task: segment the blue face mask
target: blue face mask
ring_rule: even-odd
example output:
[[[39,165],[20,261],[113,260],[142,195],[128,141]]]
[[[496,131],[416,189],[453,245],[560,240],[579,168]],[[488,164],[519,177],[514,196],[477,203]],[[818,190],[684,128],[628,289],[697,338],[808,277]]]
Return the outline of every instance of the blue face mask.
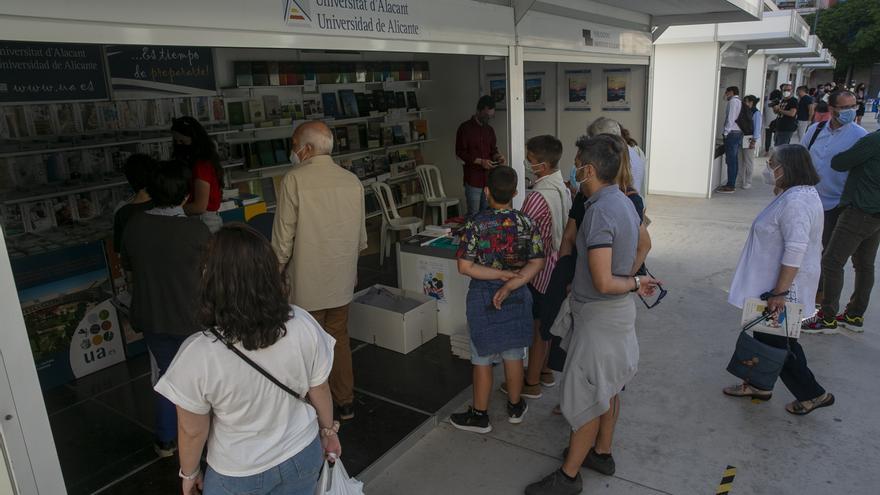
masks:
[[[855,121],[857,111],[854,109],[847,109],[845,110],[840,110],[838,114],[837,119],[842,125],[845,125]]]
[[[571,170],[569,179],[570,183],[573,188],[577,187],[578,182],[577,179],[577,167],[573,166]]]

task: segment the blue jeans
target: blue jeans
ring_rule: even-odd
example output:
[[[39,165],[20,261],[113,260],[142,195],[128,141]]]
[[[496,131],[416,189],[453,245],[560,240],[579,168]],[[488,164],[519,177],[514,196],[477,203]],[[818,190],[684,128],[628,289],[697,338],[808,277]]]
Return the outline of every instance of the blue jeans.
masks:
[[[150,353],[155,361],[157,368],[157,378],[162,376],[167,370],[181,345],[188,336],[183,336],[167,334],[160,334],[149,332],[143,332],[144,339]],[[165,443],[177,439],[177,423],[176,406],[162,395],[156,393],[156,434],[158,441]]]
[[[738,155],[742,146],[743,136],[742,132],[729,132],[727,136],[724,137],[725,157],[727,168],[727,174],[728,178],[726,186],[730,187],[735,187],[738,173]]]
[[[464,185],[467,205],[467,215],[472,216],[488,208],[488,202],[483,188],[468,186],[470,185]]]
[[[323,451],[318,436],[310,445],[300,452],[280,464],[255,475],[240,477],[226,476],[218,473],[209,466],[204,479],[204,495],[314,495],[323,464]]]

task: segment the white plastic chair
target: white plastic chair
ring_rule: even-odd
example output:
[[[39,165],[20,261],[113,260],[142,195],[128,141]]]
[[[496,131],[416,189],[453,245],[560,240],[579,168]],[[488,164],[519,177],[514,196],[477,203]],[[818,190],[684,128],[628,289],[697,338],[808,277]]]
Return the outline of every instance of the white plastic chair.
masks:
[[[437,211],[439,210],[441,219],[439,224],[445,224],[447,219],[449,207],[459,205],[459,199],[447,197],[443,188],[441,176],[439,168],[433,165],[420,165],[415,168],[418,174],[425,199],[425,206],[431,208],[432,218],[433,224],[437,225]]]
[[[408,231],[415,236],[424,224],[420,218],[414,217],[401,217],[398,211],[390,186],[383,182],[375,182],[370,185],[379,202],[382,212],[382,225],[380,233],[380,266],[384,264],[385,257],[390,257],[392,242],[388,234],[392,231]]]

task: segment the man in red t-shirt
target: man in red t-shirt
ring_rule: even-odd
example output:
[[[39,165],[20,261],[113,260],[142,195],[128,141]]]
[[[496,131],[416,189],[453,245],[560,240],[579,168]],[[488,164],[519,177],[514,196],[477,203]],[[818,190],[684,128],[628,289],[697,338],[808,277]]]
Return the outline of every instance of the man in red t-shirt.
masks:
[[[498,165],[506,164],[506,158],[498,151],[496,138],[494,130],[489,124],[495,113],[495,102],[492,96],[486,95],[479,99],[475,115],[460,125],[457,132],[456,141],[456,155],[463,161],[463,179],[469,216],[471,216],[488,207],[484,189],[486,187],[488,170]]]

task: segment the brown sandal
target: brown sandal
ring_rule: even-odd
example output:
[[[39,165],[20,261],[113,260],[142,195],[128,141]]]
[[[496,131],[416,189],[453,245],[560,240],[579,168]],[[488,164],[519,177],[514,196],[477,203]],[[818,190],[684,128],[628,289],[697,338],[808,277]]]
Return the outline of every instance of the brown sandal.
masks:
[[[770,400],[772,397],[772,391],[764,391],[756,389],[744,383],[724,388],[722,392],[726,395],[734,397],[746,397],[766,401]]]
[[[823,394],[825,395],[814,399],[806,401],[795,401],[786,405],[786,411],[795,415],[804,415],[808,414],[814,410],[825,407],[829,407],[835,403],[835,397],[830,393]]]

